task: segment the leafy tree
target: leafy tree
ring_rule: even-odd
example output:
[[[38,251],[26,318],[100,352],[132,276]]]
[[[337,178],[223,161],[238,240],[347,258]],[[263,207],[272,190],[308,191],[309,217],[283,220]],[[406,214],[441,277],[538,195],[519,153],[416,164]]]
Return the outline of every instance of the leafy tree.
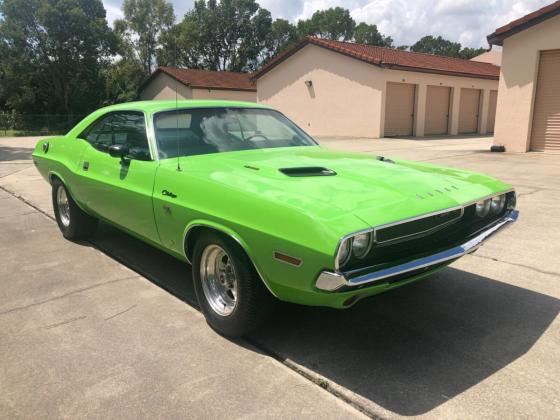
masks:
[[[211,70],[250,71],[258,67],[262,53],[266,49],[272,25],[272,20],[269,12],[258,5],[255,0],[223,0],[218,3],[216,0],[196,0],[193,9],[186,13],[183,21],[165,34],[165,40],[162,51],[158,52],[158,61],[160,65],[173,63],[175,54],[175,42],[177,42],[177,64],[182,66],[202,68]]]
[[[175,17],[172,4],[164,0],[124,0],[122,8],[125,18],[115,21],[115,30],[121,38],[121,43],[128,51],[128,60],[136,60],[140,63],[144,77],[146,77],[152,73],[156,55],[156,51],[159,45],[159,39],[162,33],[173,25]]]
[[[385,47],[393,47],[393,41],[391,37],[382,35],[378,30],[377,26],[362,22],[356,26],[354,30],[354,40],[356,43],[373,45]]]
[[[436,38],[432,36],[425,36],[410,47],[410,50],[416,52],[421,52],[458,58],[469,59],[484,52],[485,48],[471,48],[467,47],[463,48],[460,43],[447,40],[439,36]]]
[[[106,67],[102,73],[105,84],[105,93],[103,103],[105,105],[132,101],[137,99],[139,87],[144,80],[142,67],[136,61],[127,59],[120,59],[120,60]]]
[[[266,51],[264,55],[264,59],[274,56],[287,48],[298,40],[298,35],[297,28],[287,20],[283,19],[276,19],[272,24],[267,40]]]
[[[50,113],[68,114],[68,120],[72,121],[72,115],[85,113],[96,107],[100,101],[104,90],[100,72],[107,63],[113,52],[114,38],[107,24],[105,12],[101,0],[2,0],[0,4],[0,56],[0,73],[2,77],[0,81],[0,88],[6,107],[16,110],[20,113],[40,113],[48,109]]]
[[[460,52],[460,58],[467,59],[471,59],[487,51],[484,47],[476,48],[464,47]]]
[[[420,52],[433,54],[454,57],[458,57],[461,49],[461,44],[456,42],[452,42],[444,39],[440,36],[436,38],[430,35],[431,36],[424,36],[418,41],[410,47],[410,51]]]
[[[350,15],[349,10],[339,7],[316,11],[309,20],[298,20],[297,28],[300,36],[310,35],[333,40],[347,41],[352,39],[356,25],[355,22]]]
[[[0,111],[0,129],[4,130],[4,134],[6,135],[7,134],[7,130],[11,130],[14,129],[18,120],[18,116],[13,108],[11,111]]]

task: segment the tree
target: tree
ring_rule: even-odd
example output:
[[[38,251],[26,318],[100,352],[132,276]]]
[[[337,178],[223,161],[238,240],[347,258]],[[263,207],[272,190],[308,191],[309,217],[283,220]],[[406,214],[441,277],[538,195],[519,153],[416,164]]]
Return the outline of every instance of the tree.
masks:
[[[218,3],[216,0],[196,0],[193,9],[186,13],[183,21],[168,31],[162,38],[162,50],[158,52],[158,61],[159,65],[176,63],[178,65],[214,70],[243,71],[251,71],[257,68],[268,43],[272,25],[272,20],[269,12],[261,7],[253,0],[223,0]],[[177,55],[177,61],[173,58]]]
[[[263,58],[266,59],[276,55],[287,48],[298,40],[298,35],[297,28],[288,21],[283,19],[276,19],[272,24],[271,29],[267,37],[266,50]]]
[[[377,26],[362,22],[356,26],[354,30],[354,40],[356,43],[373,45],[385,47],[393,47],[393,41],[391,37],[382,35],[378,30]]]
[[[487,51],[486,49],[482,47],[476,48],[464,47],[460,52],[460,58],[467,59],[469,60]]]
[[[427,53],[458,58],[469,59],[484,52],[485,48],[470,48],[468,47],[462,48],[461,44],[457,42],[452,42],[439,36],[436,38],[432,36],[425,36],[410,47],[410,51]]]
[[[121,38],[123,44],[128,44],[127,48],[131,53],[128,58],[130,60],[134,59],[138,61],[142,69],[143,76],[146,77],[152,73],[161,34],[172,26],[175,18],[172,4],[164,0],[124,0],[122,8],[125,18],[115,21],[115,30]]]
[[[68,121],[72,121],[73,115],[89,112],[99,104],[104,90],[100,72],[113,54],[114,38],[107,24],[103,3],[99,0],[5,0],[0,3],[0,54],[2,58],[0,62],[0,89],[5,102],[5,106],[21,113],[42,113],[47,109],[52,113],[60,113],[68,115]]]
[[[430,35],[431,36],[424,36],[418,41],[410,47],[410,51],[419,52],[454,57],[458,57],[461,49],[461,44],[456,42],[452,42],[444,39],[440,36],[436,38]]]
[[[297,28],[300,36],[310,35],[333,40],[346,41],[351,40],[354,34],[355,22],[350,15],[349,10],[339,7],[316,11],[309,20],[298,20]]]

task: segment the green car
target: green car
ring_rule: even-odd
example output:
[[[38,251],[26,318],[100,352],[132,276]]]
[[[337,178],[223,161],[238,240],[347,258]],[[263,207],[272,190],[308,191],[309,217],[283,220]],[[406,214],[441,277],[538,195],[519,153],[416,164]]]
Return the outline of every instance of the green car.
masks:
[[[365,297],[381,293],[430,275],[462,256],[476,250],[490,236],[517,219],[516,196],[511,186],[488,176],[460,170],[366,154],[334,151],[319,146],[313,139],[278,111],[255,103],[195,100],[136,102],[110,106],[92,113],[64,136],[39,141],[33,153],[34,162],[42,176],[52,185],[52,199],[57,222],[66,239],[87,239],[101,219],[192,265],[193,278],[197,298],[208,323],[221,334],[232,336],[243,335],[260,325],[277,300],[306,305],[346,308]]]

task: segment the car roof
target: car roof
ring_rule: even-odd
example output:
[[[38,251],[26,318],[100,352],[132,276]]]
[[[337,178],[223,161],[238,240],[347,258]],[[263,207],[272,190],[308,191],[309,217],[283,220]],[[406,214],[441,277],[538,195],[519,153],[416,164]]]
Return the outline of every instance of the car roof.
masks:
[[[151,113],[168,110],[172,110],[176,108],[220,107],[228,108],[231,107],[240,107],[261,108],[266,109],[270,107],[252,102],[221,100],[154,100],[152,101],[139,101],[117,104],[102,108],[98,111],[106,112],[122,110],[137,110]]]

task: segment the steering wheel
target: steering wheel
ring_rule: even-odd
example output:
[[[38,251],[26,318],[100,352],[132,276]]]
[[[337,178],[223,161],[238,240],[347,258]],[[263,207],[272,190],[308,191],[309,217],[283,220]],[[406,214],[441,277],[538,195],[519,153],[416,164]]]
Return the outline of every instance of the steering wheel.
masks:
[[[268,137],[267,137],[263,134],[259,133],[256,133],[251,136],[247,137],[245,137],[245,141],[250,141],[256,137],[259,137],[265,141],[268,146],[272,146],[272,143]]]

